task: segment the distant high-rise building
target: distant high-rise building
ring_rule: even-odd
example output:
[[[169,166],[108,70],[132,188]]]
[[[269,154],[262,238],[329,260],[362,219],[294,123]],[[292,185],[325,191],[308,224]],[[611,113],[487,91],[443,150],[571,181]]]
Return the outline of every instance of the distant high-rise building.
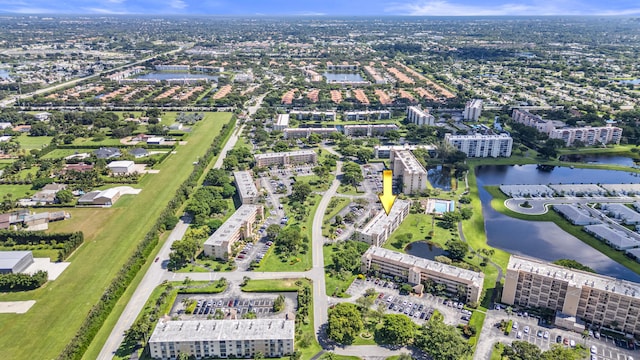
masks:
[[[402,192],[405,194],[413,194],[425,190],[427,187],[427,171],[416,158],[410,150],[392,150],[390,156],[391,169],[393,170],[393,178],[401,180],[402,186]]]
[[[479,134],[465,135],[458,135],[446,134],[444,139],[457,149],[465,153],[469,157],[510,157],[511,155],[513,143],[513,139],[506,134],[494,135],[483,135]]]
[[[409,106],[407,109],[407,117],[410,122],[417,125],[422,125],[435,126],[435,117],[428,112],[430,111],[421,109],[415,106]]]
[[[474,99],[472,100],[467,102],[465,107],[464,114],[464,120],[477,121],[478,121],[479,118],[481,114],[483,103],[483,101],[479,99]]]

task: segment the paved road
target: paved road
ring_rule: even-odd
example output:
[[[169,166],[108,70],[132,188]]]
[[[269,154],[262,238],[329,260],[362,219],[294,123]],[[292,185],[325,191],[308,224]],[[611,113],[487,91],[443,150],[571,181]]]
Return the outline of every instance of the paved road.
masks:
[[[328,320],[328,298],[326,293],[325,280],[325,275],[323,252],[323,248],[325,240],[322,234],[323,219],[329,203],[331,199],[335,194],[340,184],[338,177],[341,173],[342,162],[337,161],[336,176],[330,187],[323,196],[318,206],[313,220],[312,231],[312,253],[313,265],[310,278],[312,279],[313,283],[314,313],[314,328],[316,337],[321,337],[321,328]]]

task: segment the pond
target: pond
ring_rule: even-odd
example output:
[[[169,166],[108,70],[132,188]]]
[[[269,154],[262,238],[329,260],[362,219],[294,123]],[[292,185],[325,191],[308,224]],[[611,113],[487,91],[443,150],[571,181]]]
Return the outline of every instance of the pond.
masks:
[[[447,251],[436,244],[430,241],[417,241],[407,245],[404,250],[407,254],[431,260],[434,260],[436,256],[447,255]]]
[[[362,82],[366,80],[358,73],[339,73],[329,72],[325,72],[321,75],[326,76],[327,82]]]
[[[573,154],[569,155],[563,155],[559,157],[559,161],[563,161],[581,163],[599,164],[616,165],[631,167],[637,167],[634,159],[626,156],[610,155],[590,155]]]
[[[549,222],[527,221],[512,218],[496,211],[490,206],[491,196],[483,187],[487,185],[513,184],[586,183],[637,183],[640,179],[633,173],[618,171],[557,167],[545,170],[538,169],[536,165],[496,165],[494,166],[480,166],[476,168],[477,183],[482,204],[486,232],[489,245],[502,249],[510,253],[537,258],[547,261],[552,261],[562,258],[573,259],[592,268],[600,274],[606,275],[636,282],[640,282],[640,276],[632,271],[612,260],[575,237],[565,232],[555,224]]]
[[[151,73],[144,74],[135,78],[142,79],[164,80],[173,79],[183,79],[204,78],[217,81],[218,76],[207,75],[199,73],[194,74],[183,72],[149,72]]]
[[[451,176],[449,168],[444,168],[443,172],[443,166],[439,165],[435,167],[429,167],[427,170],[427,177],[432,186],[439,189],[447,191],[451,190]]]
[[[0,79],[10,79],[9,73],[8,71],[4,69],[0,69]]]
[[[621,84],[625,84],[623,85],[629,84],[636,85],[640,85],[640,79],[634,79],[630,80],[622,80],[618,82]]]

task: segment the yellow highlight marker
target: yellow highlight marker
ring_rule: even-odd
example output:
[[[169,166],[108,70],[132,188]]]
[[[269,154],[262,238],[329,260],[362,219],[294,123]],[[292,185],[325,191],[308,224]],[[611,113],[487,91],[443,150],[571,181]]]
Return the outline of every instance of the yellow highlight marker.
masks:
[[[383,170],[383,193],[379,197],[382,205],[387,215],[388,216],[393,205],[397,197],[397,196],[392,194],[392,170]]]

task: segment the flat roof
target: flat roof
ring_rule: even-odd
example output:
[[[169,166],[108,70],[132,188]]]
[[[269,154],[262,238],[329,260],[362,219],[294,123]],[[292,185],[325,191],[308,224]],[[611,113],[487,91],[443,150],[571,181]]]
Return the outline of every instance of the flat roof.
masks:
[[[300,151],[284,152],[277,152],[269,153],[255,154],[254,156],[256,160],[258,159],[273,158],[282,157],[301,156],[315,154],[317,153],[313,150],[298,150]]]
[[[289,339],[293,341],[295,333],[295,324],[294,320],[275,319],[243,319],[239,320],[203,320],[181,321],[159,321],[149,341],[150,343],[165,342],[219,341],[236,340],[266,340]]]
[[[383,209],[367,223],[363,228],[359,230],[362,233],[367,235],[376,234],[382,233],[399,215],[406,207],[410,207],[412,201],[397,199],[396,200],[390,211],[388,217]]]
[[[134,161],[122,160],[120,161],[113,161],[108,164],[107,167],[111,168],[114,167],[128,167],[134,165]]]
[[[290,118],[289,114],[278,114],[276,121],[276,125],[282,126],[286,126],[285,127],[289,125],[289,118]]]
[[[518,270],[516,271],[534,273],[545,276],[549,278],[568,282],[571,286],[580,287],[590,287],[595,289],[612,293],[624,295],[638,299],[640,299],[640,284],[607,276],[571,269],[538,260],[517,255],[511,255],[507,269]]]
[[[374,149],[380,151],[402,150],[414,150],[420,148],[431,150],[435,150],[437,146],[433,145],[415,145],[405,144],[403,145],[376,145],[375,144]]]
[[[343,128],[346,129],[370,129],[368,128],[375,129],[398,129],[398,126],[395,124],[357,124],[353,125],[344,125]]]
[[[12,269],[23,259],[28,256],[32,256],[32,251],[0,251],[0,269]]]
[[[254,215],[258,211],[259,207],[258,205],[243,204],[205,241],[204,245],[219,246],[243,226],[249,217]]]
[[[505,133],[494,135],[473,134],[467,135],[454,135],[449,133],[445,135],[445,139],[458,140],[488,140],[501,139],[499,140],[507,139],[511,140],[513,138]]]
[[[427,116],[432,116],[429,111],[428,109],[422,109],[416,106],[409,106],[408,108],[408,112],[409,111],[416,113],[420,116],[424,116],[429,117]]]
[[[394,251],[379,247],[372,246],[367,250],[363,256],[367,257],[368,256],[387,259],[404,264],[409,268],[417,268],[421,270],[436,272],[449,275],[469,282],[481,289],[483,286],[484,274],[450,265],[407,254]]]
[[[233,174],[238,190],[240,197],[244,198],[258,195],[258,191],[251,174],[249,171],[234,171]]]
[[[393,150],[394,159],[398,158],[401,162],[405,170],[409,171],[412,173],[427,174],[427,171],[422,165],[416,158],[411,151],[407,150]]]

